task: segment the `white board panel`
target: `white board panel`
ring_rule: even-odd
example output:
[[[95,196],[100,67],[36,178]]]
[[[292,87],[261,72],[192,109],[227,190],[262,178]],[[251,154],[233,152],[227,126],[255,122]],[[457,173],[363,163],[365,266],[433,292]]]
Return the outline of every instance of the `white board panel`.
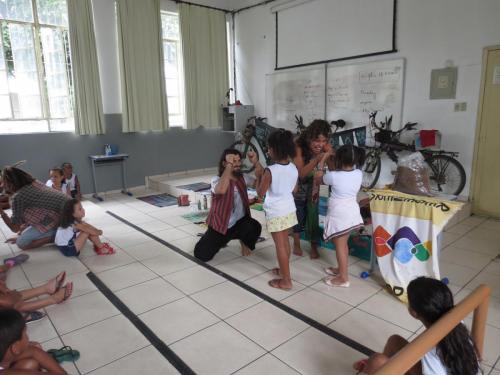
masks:
[[[308,0],[286,8],[277,12],[277,55],[276,67],[281,68],[316,62],[322,62],[372,54],[393,51],[393,42],[394,0]]]
[[[325,115],[325,65],[319,67],[275,73],[266,76],[266,114],[270,125],[291,130],[295,130],[295,115],[302,115],[307,126],[313,119],[323,119]]]
[[[368,124],[368,113],[375,110],[379,112],[377,116],[377,120],[383,120],[385,116],[393,116],[393,129],[397,129],[401,124],[404,82],[404,58],[366,63],[338,66],[328,65],[327,70],[327,88],[326,92],[327,100],[327,121],[342,119],[346,121],[349,127],[357,127]]]

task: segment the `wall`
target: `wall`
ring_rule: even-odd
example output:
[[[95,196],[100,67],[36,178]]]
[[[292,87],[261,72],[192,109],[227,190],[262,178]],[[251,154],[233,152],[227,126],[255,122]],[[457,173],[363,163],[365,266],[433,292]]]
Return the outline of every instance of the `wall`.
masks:
[[[93,0],[96,38],[106,131],[106,135],[96,136],[79,136],[73,133],[50,133],[11,135],[0,135],[0,166],[8,165],[20,160],[28,160],[24,168],[42,181],[47,180],[49,168],[60,164],[64,161],[72,161],[79,176],[83,191],[87,193],[92,191],[91,173],[88,155],[102,153],[104,144],[110,143],[119,145],[121,151],[131,155],[127,163],[128,187],[144,185],[145,177],[169,172],[210,167],[216,166],[222,150],[234,142],[234,134],[215,130],[187,130],[172,128],[163,133],[121,133],[121,105],[116,20],[114,0]],[[98,168],[99,191],[119,189],[121,183],[119,167]],[[171,1],[162,0],[162,9],[175,11],[175,4]]]
[[[443,134],[443,148],[460,152],[460,160],[466,170],[468,179],[466,188],[462,194],[468,195],[471,171],[480,83],[482,56],[482,48],[486,46],[500,44],[500,23],[498,19],[500,12],[500,2],[496,0],[398,0],[397,43],[398,53],[382,56],[377,59],[402,57],[406,58],[406,75],[403,111],[403,121],[418,121],[422,128],[439,129]],[[265,74],[273,73],[275,61],[275,26],[274,15],[270,11],[271,4],[239,13],[236,17],[236,45],[237,97],[245,104],[254,104],[258,115],[265,116]],[[447,60],[451,60],[458,68],[458,82],[456,100],[429,100],[429,90],[431,69],[445,67]],[[467,110],[463,112],[453,112],[454,102],[467,102]],[[307,27],[307,22],[314,22],[303,17],[297,20],[298,27]],[[374,60],[376,59],[353,59],[352,63]],[[296,46],[299,54],[300,46]]]

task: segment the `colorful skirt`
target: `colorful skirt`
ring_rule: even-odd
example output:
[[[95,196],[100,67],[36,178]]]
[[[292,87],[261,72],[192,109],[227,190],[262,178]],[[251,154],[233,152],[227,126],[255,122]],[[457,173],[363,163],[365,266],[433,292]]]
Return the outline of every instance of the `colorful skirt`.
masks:
[[[329,198],[328,203],[328,210],[325,219],[323,238],[327,241],[340,236],[347,234],[356,229],[363,227],[363,220],[360,213],[360,208],[355,197],[352,198],[340,199]]]
[[[267,219],[267,229],[270,233],[282,231],[293,227],[298,223],[297,219],[296,212],[292,212],[283,216],[271,218],[272,219]]]

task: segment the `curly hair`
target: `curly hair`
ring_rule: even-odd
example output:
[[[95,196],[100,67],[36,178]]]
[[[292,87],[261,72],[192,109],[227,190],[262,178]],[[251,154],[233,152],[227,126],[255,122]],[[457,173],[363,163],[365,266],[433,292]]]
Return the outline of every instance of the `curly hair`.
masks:
[[[324,120],[317,119],[312,121],[310,125],[301,133],[296,142],[301,149],[304,160],[307,162],[311,159],[312,155],[310,148],[310,142],[322,136],[329,140],[331,136],[331,128],[328,122]]]
[[[36,180],[31,175],[18,168],[14,167],[5,167],[2,172],[2,179],[5,190],[10,193],[14,193],[18,191],[25,186],[32,184]]]
[[[454,303],[453,296],[449,288],[445,284],[438,280],[426,277],[419,277],[410,282],[407,288],[408,299],[410,308],[416,313],[419,318],[423,320],[429,325],[433,324],[454,307]],[[450,371],[450,375],[473,374],[477,374],[479,367],[476,349],[469,333],[464,324],[460,323],[445,337],[438,343],[436,352],[440,357],[445,365]]]
[[[295,149],[294,138],[293,133],[289,131],[284,129],[278,129],[270,134],[268,138],[268,145],[273,151],[273,155],[276,160],[280,160],[292,158],[296,155]]]

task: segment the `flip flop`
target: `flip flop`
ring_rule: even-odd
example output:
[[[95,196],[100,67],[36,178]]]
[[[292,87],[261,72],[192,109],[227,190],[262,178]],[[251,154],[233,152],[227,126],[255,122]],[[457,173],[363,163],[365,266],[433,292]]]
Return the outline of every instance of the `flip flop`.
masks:
[[[51,349],[47,350],[47,353],[53,357],[58,363],[61,363],[66,361],[70,362],[74,362],[78,360],[80,358],[80,354],[78,350],[74,350],[69,346],[65,346],[59,349]]]
[[[332,287],[342,287],[346,288],[350,286],[350,282],[348,281],[342,283],[336,282],[334,281],[336,277],[331,276],[323,279],[324,283]]]
[[[10,267],[13,267],[19,265],[23,263],[29,259],[29,255],[24,253],[23,253],[16,256],[4,259],[3,262],[6,265]]]
[[[56,276],[56,286],[55,291],[54,293],[61,289],[62,288],[66,278],[66,271],[64,271],[62,272]],[[59,279],[58,281],[58,277],[60,277]]]
[[[25,315],[25,323],[27,324],[38,321],[44,318],[47,315],[43,312],[39,311],[32,311]]]
[[[282,279],[273,279],[268,282],[268,285],[274,288],[280,289],[283,290],[288,291],[292,289],[291,287],[285,288],[287,287],[282,287],[281,284]]]
[[[65,290],[64,296],[63,299],[57,304],[60,304],[64,302],[70,298],[72,294],[73,290],[73,284],[74,283],[70,282],[63,287]]]

